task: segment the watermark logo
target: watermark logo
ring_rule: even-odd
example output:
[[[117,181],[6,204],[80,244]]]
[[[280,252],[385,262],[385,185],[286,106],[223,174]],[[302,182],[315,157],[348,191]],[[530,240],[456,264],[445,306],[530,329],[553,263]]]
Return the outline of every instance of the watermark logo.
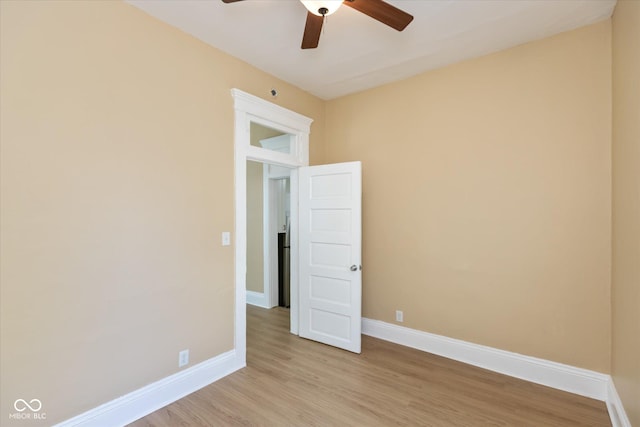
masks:
[[[20,399],[15,400],[13,407],[17,412],[11,413],[9,415],[9,419],[16,420],[46,420],[46,412],[41,412],[42,408],[42,402],[38,399],[32,399],[28,401],[24,399],[20,398]]]
[[[14,409],[19,412],[23,412],[28,409],[33,412],[39,412],[42,407],[42,402],[38,399],[32,399],[29,403],[23,399],[17,399],[14,403]]]

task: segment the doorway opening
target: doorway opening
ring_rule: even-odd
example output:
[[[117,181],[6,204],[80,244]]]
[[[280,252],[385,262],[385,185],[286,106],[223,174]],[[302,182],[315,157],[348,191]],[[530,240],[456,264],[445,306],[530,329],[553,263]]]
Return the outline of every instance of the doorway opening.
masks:
[[[232,89],[235,113],[234,139],[235,157],[234,168],[235,190],[235,317],[234,343],[236,363],[246,367],[246,313],[247,291],[247,218],[248,214],[247,197],[247,161],[254,161],[273,166],[279,166],[290,169],[289,185],[290,191],[290,215],[289,219],[290,237],[290,284],[290,332],[298,335],[298,307],[297,303],[298,265],[298,170],[299,166],[308,166],[309,138],[311,119],[262,99],[236,89]],[[272,147],[263,146],[251,138],[251,128],[257,125],[277,131],[287,136]]]
[[[246,283],[248,304],[269,309],[275,307],[290,308],[291,302],[290,292],[291,238],[291,185],[290,181],[291,169],[269,164],[252,161],[247,161],[247,268]]]
[[[290,248],[291,232],[290,228],[291,210],[290,184],[291,168],[263,162],[248,160],[247,167],[247,303],[253,305],[269,309],[277,306],[290,308]],[[293,135],[254,122],[250,123],[250,145],[282,153],[290,153]]]

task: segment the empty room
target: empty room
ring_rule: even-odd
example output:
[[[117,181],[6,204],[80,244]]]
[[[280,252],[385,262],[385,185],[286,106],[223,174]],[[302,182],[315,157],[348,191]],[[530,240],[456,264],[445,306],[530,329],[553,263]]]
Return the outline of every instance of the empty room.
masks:
[[[166,427],[183,426],[640,426],[640,0],[0,0],[0,426]]]

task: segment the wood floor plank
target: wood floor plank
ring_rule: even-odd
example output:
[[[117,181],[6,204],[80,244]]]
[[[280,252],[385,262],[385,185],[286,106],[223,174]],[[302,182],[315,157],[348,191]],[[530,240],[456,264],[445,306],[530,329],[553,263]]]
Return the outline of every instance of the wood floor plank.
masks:
[[[540,427],[579,426],[596,427],[611,426],[605,403],[517,379],[416,350],[366,336],[362,336],[362,354],[358,355],[294,336],[289,333],[289,311],[277,308],[270,310],[247,306],[247,367],[133,423],[132,427],[222,426],[431,426],[435,427],[478,426],[523,426]]]

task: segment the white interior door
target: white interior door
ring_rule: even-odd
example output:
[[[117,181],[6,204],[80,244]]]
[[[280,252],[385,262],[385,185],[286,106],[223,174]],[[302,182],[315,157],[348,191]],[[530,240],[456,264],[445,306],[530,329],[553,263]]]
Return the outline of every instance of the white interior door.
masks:
[[[299,299],[300,305],[299,334],[303,337],[358,353],[361,347],[361,162],[351,162],[336,164],[299,168],[299,226],[300,256]]]

